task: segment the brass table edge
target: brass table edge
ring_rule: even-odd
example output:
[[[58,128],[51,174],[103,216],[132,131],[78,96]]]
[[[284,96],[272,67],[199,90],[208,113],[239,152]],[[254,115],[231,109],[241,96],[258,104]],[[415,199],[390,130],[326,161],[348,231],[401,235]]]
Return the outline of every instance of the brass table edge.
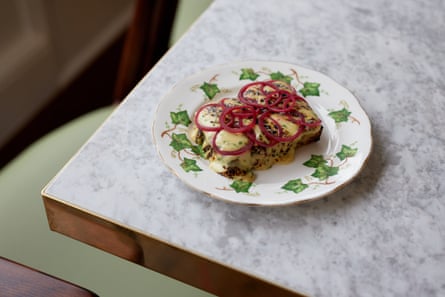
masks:
[[[220,296],[283,296],[303,297],[309,296],[281,285],[275,284],[258,276],[248,273],[195,252],[186,250],[174,244],[132,227],[126,226],[119,222],[82,208],[76,205],[53,196],[46,192],[48,184],[41,192],[50,230],[57,232],[117,256],[208,292]]]

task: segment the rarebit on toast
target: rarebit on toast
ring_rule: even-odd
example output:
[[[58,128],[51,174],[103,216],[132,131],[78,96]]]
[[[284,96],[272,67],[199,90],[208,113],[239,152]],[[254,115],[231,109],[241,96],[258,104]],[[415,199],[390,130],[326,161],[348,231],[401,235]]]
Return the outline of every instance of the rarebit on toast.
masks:
[[[284,82],[275,80],[252,82],[242,87],[235,98],[224,98],[218,101],[210,101],[200,106],[195,113],[189,134],[192,141],[201,146],[211,169],[225,177],[247,181],[253,181],[255,177],[255,170],[268,169],[276,163],[285,163],[293,161],[297,148],[319,140],[323,129],[320,119],[304,98],[300,96],[292,86]]]

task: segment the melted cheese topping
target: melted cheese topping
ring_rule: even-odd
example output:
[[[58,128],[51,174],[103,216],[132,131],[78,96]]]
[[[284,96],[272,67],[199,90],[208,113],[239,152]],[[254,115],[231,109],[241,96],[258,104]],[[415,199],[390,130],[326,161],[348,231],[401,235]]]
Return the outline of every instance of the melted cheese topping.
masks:
[[[215,143],[218,147],[219,148],[224,151],[235,151],[240,149],[250,142],[249,141],[249,140],[244,134],[240,133],[231,133],[224,130],[223,130],[216,136]]]
[[[189,132],[190,139],[202,146],[210,162],[209,167],[216,172],[230,177],[236,179],[240,179],[251,181],[255,178],[252,170],[267,169],[277,163],[290,163],[294,158],[296,149],[300,146],[309,142],[318,140],[322,127],[306,128],[295,140],[288,142],[280,142],[270,147],[266,147],[255,145],[249,150],[239,155],[222,155],[215,152],[212,148],[213,139],[216,134],[215,144],[221,151],[235,151],[241,149],[249,142],[249,138],[243,133],[233,133],[223,130],[217,133],[212,131],[200,131],[194,124]],[[215,106],[211,108],[206,108],[200,112],[196,120],[203,126],[210,127],[218,127],[222,109]],[[283,131],[283,135],[295,135],[300,128],[300,125],[290,119],[288,115],[278,113],[270,115],[273,120],[277,121]],[[296,110],[304,116],[305,121],[319,120],[317,116],[309,106],[305,100],[297,101]],[[257,140],[264,143],[269,143],[268,139],[263,133],[258,125],[254,125],[253,131]],[[238,98],[231,98],[225,100],[223,105],[230,106],[242,105]],[[284,82],[280,88],[290,88]],[[231,170],[238,170],[241,172],[231,172]],[[269,128],[273,130],[274,126]]]

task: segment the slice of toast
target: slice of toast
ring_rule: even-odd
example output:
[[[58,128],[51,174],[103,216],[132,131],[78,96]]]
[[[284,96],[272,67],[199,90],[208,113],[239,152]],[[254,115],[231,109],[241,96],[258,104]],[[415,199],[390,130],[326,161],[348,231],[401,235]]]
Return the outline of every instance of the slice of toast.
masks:
[[[319,140],[323,129],[319,118],[309,105],[306,100],[298,95],[293,87],[281,81],[269,81],[265,83],[252,83],[241,89],[238,98],[225,98],[218,102],[207,103],[201,107],[195,115],[193,124],[189,134],[191,139],[197,144],[202,146],[205,156],[209,161],[209,167],[217,173],[229,178],[247,181],[252,181],[256,178],[254,171],[267,169],[278,163],[287,163],[293,160],[297,149],[302,146]],[[228,108],[232,112],[229,117],[226,116]],[[250,112],[254,109],[255,118]],[[241,118],[236,120],[236,116]],[[289,97],[293,97],[290,101]]]

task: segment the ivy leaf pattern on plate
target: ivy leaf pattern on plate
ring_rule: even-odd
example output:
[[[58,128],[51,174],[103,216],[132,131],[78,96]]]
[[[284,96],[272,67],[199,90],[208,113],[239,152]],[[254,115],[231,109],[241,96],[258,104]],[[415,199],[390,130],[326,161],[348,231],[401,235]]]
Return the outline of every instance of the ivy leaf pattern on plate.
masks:
[[[239,80],[248,80],[255,81],[260,75],[257,73],[251,68],[242,68],[241,70],[241,74],[239,78]]]
[[[270,74],[270,78],[273,80],[277,80],[285,82],[289,84],[291,84],[292,77],[288,75],[285,75],[279,71],[275,72]]]
[[[305,97],[310,96],[320,96],[320,92],[319,90],[320,84],[315,82],[304,82],[303,87],[303,88],[298,91]]]
[[[359,149],[353,148],[350,146],[342,145],[341,150],[335,154],[336,158],[334,157],[330,158],[326,158],[321,155],[311,155],[311,158],[303,163],[304,166],[315,169],[308,179],[314,178],[318,180],[311,181],[305,185],[301,180],[292,180],[289,181],[281,188],[289,191],[293,191],[295,193],[299,193],[306,189],[311,185],[328,185],[333,184],[337,181],[333,180],[329,180],[330,177],[336,176],[339,172],[340,168],[346,165],[349,158],[354,157]],[[299,191],[294,191],[296,187]]]
[[[336,154],[336,155],[339,159],[343,161],[344,160],[348,158],[354,157],[358,150],[356,147],[355,149],[345,145],[342,145],[341,151]]]
[[[329,166],[325,164],[322,165],[317,167],[315,171],[311,176],[315,177],[322,181],[324,181],[328,179],[331,176],[337,175],[339,170],[339,167],[331,166]]]
[[[188,148],[192,148],[194,146],[193,145],[185,133],[178,134],[174,133],[172,135],[172,140],[170,144],[171,147],[175,150],[179,152],[180,151]]]
[[[326,164],[327,162],[324,158],[323,156],[319,155],[311,155],[311,159],[302,164],[305,166],[313,168],[317,168]]]
[[[204,158],[204,151],[202,147],[203,146],[197,145],[195,145],[191,147],[192,152],[197,155],[201,157],[202,158]]]
[[[200,87],[200,88],[205,94],[208,98],[209,99],[213,99],[217,93],[221,92],[217,84],[213,83],[204,82]]]
[[[191,121],[187,111],[182,110],[178,112],[170,112],[171,123],[174,124],[173,128],[169,128],[161,132],[161,137],[169,136],[170,140],[169,145],[173,150],[178,158],[182,163],[180,163],[180,167],[186,172],[191,172],[189,171],[197,172],[202,170],[198,165],[196,159],[182,158],[181,152],[185,152],[190,154],[197,158],[204,156],[204,152],[201,146],[193,144],[189,139],[186,133],[174,133],[174,131],[178,130],[179,124],[188,127],[191,123]],[[170,125],[167,123],[167,128]]]
[[[290,180],[284,185],[281,188],[288,191],[291,191],[297,194],[309,187],[308,185],[302,182],[301,178],[297,178],[299,179]]]
[[[333,118],[336,123],[347,122],[351,113],[350,111],[345,108],[343,108],[343,109],[330,112],[328,115],[332,118]]]
[[[186,110],[182,110],[184,111],[174,112],[170,112],[170,117],[173,124],[178,125],[182,125],[186,127],[187,127],[192,123],[188,114]]]
[[[237,193],[248,193],[251,186],[254,183],[245,181],[239,180],[234,180],[230,185],[230,187],[234,189]]]
[[[295,193],[299,193],[314,185],[331,184],[336,182],[328,179],[339,174],[340,166],[334,166],[332,158],[330,161],[321,155],[311,155],[311,158],[302,164],[303,165],[316,170],[309,176],[318,180],[307,183],[303,183],[301,178],[290,180],[280,188]],[[304,97],[309,96],[320,96],[320,83],[316,82],[301,82],[300,78],[296,70],[292,69],[290,74],[284,74],[280,71],[266,73],[271,79],[283,81],[290,84],[294,75],[298,84],[303,86],[299,91]],[[185,133],[178,134],[174,132],[171,136],[172,140],[170,145],[175,151],[180,152],[188,149],[197,157],[204,158],[204,153],[202,147],[194,144],[190,141]],[[187,127],[192,123],[186,110],[181,110],[177,112],[170,112],[171,121],[175,128],[168,130],[170,131],[176,129],[179,124]],[[221,92],[218,86],[215,82],[218,74],[215,74],[209,81],[202,84],[200,88],[209,99],[213,99],[217,94]],[[352,113],[345,107],[339,110],[332,111],[328,114],[336,123],[347,122]],[[229,186],[237,193],[248,193],[253,183],[238,180],[234,180]],[[356,155],[357,149],[342,144],[342,149],[335,155],[341,162]],[[182,160],[181,167],[187,172],[193,171],[197,172],[202,170],[197,164],[196,160],[192,159],[178,157]],[[260,75],[260,71],[256,71],[252,68],[241,68],[241,74],[238,80],[256,80]],[[224,186],[220,190],[228,190]]]
[[[370,153],[371,136],[369,120],[354,95],[331,79],[318,72],[288,63],[251,61],[230,64],[226,66],[207,69],[196,75],[182,81],[160,102],[153,126],[153,132],[157,149],[163,160],[174,172],[180,178],[188,184],[214,197],[229,201],[258,205],[283,205],[291,203],[307,201],[327,195],[352,178],[361,168]],[[270,169],[258,171],[258,176],[255,182],[232,180],[219,175],[210,169],[202,147],[189,140],[189,133],[193,114],[199,106],[208,101],[217,100],[226,97],[235,97],[242,86],[252,81],[272,80],[283,81],[292,85],[311,105],[320,116],[326,129],[323,130],[321,141],[305,147],[298,151],[295,161],[287,165],[277,165]]]
[[[185,158],[184,159],[180,166],[187,172],[194,171],[194,172],[201,171],[203,170],[197,165],[197,161],[193,159]]]

